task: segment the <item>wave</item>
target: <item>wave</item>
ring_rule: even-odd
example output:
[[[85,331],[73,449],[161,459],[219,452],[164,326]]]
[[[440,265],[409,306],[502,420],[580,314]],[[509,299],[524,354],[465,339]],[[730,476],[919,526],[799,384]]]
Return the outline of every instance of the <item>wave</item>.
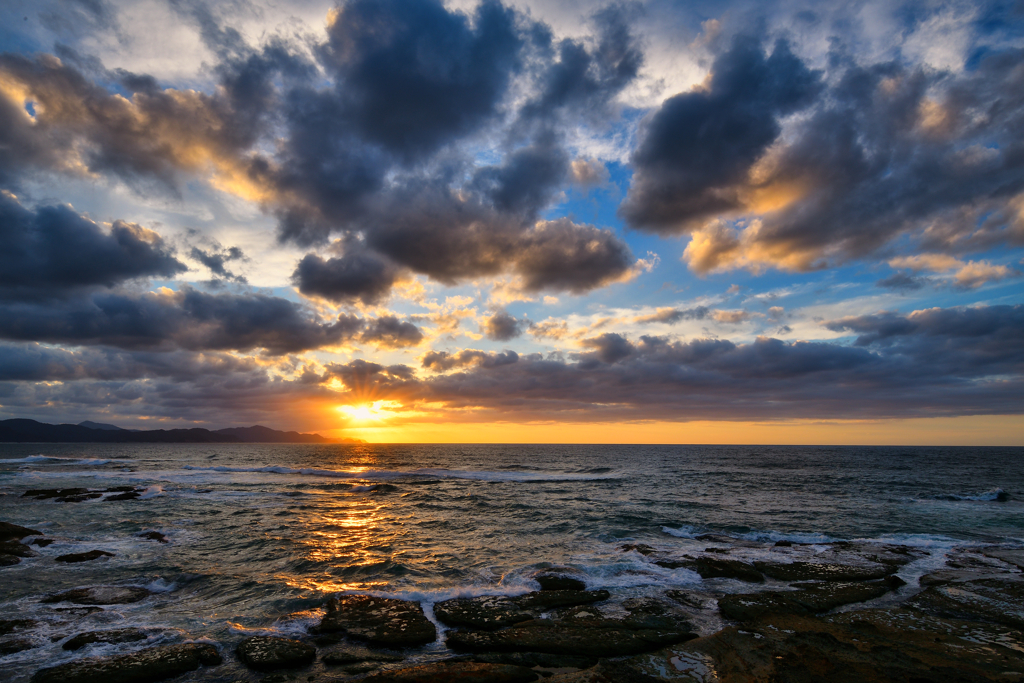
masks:
[[[946,501],[976,501],[1005,502],[1010,500],[1010,496],[1001,487],[978,494],[971,495],[941,494],[933,497],[936,499]]]
[[[32,455],[22,458],[4,459],[0,459],[0,464],[40,464],[50,461],[56,461],[58,464],[62,462],[67,464],[82,465],[92,465],[96,466],[114,463],[121,463],[134,462],[134,460],[124,459],[105,459],[65,457],[41,455]]]
[[[733,538],[739,540],[761,542],[765,543],[783,541],[802,544],[826,544],[839,540],[825,534],[815,533],[784,533],[780,532],[755,530],[741,534],[718,532],[704,528],[684,525],[679,528],[674,528],[666,526],[662,526],[662,532],[678,538],[701,540],[706,540],[700,537],[708,535]]]
[[[241,467],[184,465],[185,470],[224,473],[263,473],[289,475],[298,475],[357,480],[392,479],[427,476],[442,479],[457,479],[498,482],[588,481],[619,478],[614,472],[582,473],[575,472],[553,473],[514,471],[487,471],[432,469],[419,469],[407,471],[383,470],[350,471],[313,468],[297,468],[282,466]]]

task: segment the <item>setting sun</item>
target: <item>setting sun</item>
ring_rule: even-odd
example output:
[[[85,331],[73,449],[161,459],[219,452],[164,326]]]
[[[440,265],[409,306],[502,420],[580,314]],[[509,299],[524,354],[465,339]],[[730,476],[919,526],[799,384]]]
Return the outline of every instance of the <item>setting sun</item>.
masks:
[[[400,408],[401,404],[396,401],[381,400],[369,404],[355,405],[356,406],[348,405],[339,406],[338,410],[347,416],[350,420],[363,422],[372,421],[381,421],[393,417],[395,408]]]

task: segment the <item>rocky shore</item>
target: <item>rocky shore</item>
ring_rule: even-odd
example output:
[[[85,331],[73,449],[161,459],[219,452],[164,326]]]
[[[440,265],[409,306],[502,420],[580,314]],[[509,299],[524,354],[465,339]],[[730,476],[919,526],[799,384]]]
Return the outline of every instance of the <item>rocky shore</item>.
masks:
[[[656,595],[631,597],[590,585],[570,567],[549,567],[533,575],[537,590],[519,595],[482,595],[458,597],[430,604],[372,595],[344,594],[329,598],[303,636],[253,635],[234,642],[211,642],[199,634],[173,634],[177,642],[152,646],[150,632],[127,623],[103,630],[76,630],[75,622],[113,605],[144,603],[153,593],[138,585],[93,585],[38,595],[38,603],[59,612],[68,627],[60,648],[82,656],[64,663],[37,668],[31,683],[142,683],[165,680],[329,683],[344,680],[374,683],[513,683],[542,680],[552,683],[763,682],[833,681],[929,683],[1024,680],[1024,549],[972,547],[949,553],[944,566],[907,583],[898,573],[929,554],[920,548],[872,543],[778,544],[771,547],[770,560],[751,559],[756,545],[708,534],[704,551],[682,556],[662,556],[646,545],[622,545],[622,553],[638,553],[657,566],[689,569],[705,579],[695,590],[668,590]],[[0,565],[11,566],[45,546],[42,532],[0,521]],[[0,659],[37,647],[32,619],[0,619]],[[98,493],[106,500],[137,490],[36,490],[26,494],[70,503]],[[100,562],[111,553],[99,549],[52,558],[54,562]],[[147,531],[142,538],[166,544],[163,534]],[[91,654],[96,648],[119,647],[118,654]]]

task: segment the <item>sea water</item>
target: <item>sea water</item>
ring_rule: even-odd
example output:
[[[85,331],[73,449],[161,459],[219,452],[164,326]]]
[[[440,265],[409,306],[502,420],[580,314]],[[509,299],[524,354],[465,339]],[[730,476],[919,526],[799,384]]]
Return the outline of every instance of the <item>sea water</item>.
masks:
[[[221,445],[5,444],[0,445],[0,519],[42,531],[53,543],[17,565],[0,569],[0,619],[34,619],[39,623],[27,634],[35,648],[0,658],[0,680],[26,680],[37,668],[75,659],[138,649],[141,643],[90,646],[79,652],[64,652],[60,643],[79,632],[134,626],[150,634],[144,645],[192,640],[217,643],[227,652],[250,634],[302,636],[319,620],[327,597],[341,593],[363,593],[421,601],[429,616],[434,602],[458,596],[523,593],[537,588],[530,575],[550,566],[569,567],[593,589],[606,588],[618,599],[663,593],[667,588],[699,589],[705,582],[691,570],[659,567],[651,557],[679,557],[708,545],[709,532],[718,546],[741,548],[747,560],[769,557],[777,540],[817,545],[843,539],[912,545],[928,552],[900,572],[909,581],[944,564],[946,554],[959,546],[1024,545],[1024,448],[484,445]],[[50,592],[91,585],[138,585],[156,593],[142,602],[75,617],[39,600]],[[25,490],[78,487],[100,489],[127,485],[144,490],[137,500],[66,503],[22,497]],[[76,564],[56,564],[55,556],[95,549],[111,552],[115,556]],[[437,643],[410,654],[412,662],[447,656],[442,628]],[[231,663],[202,675],[203,679],[255,677]],[[749,590],[739,581],[714,579],[716,591]],[[166,544],[138,536],[148,530],[165,534]]]

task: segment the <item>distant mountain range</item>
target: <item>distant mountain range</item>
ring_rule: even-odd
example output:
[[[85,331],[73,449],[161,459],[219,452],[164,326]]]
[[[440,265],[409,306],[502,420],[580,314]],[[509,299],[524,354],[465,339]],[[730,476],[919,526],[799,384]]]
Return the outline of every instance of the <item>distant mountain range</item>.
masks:
[[[284,432],[261,426],[241,427],[211,430],[201,428],[160,430],[127,430],[114,425],[87,421],[76,424],[47,424],[28,419],[10,419],[0,421],[0,442],[97,443],[297,443],[319,444],[340,443],[364,443],[359,439],[329,439],[316,434],[304,434],[293,431]]]

